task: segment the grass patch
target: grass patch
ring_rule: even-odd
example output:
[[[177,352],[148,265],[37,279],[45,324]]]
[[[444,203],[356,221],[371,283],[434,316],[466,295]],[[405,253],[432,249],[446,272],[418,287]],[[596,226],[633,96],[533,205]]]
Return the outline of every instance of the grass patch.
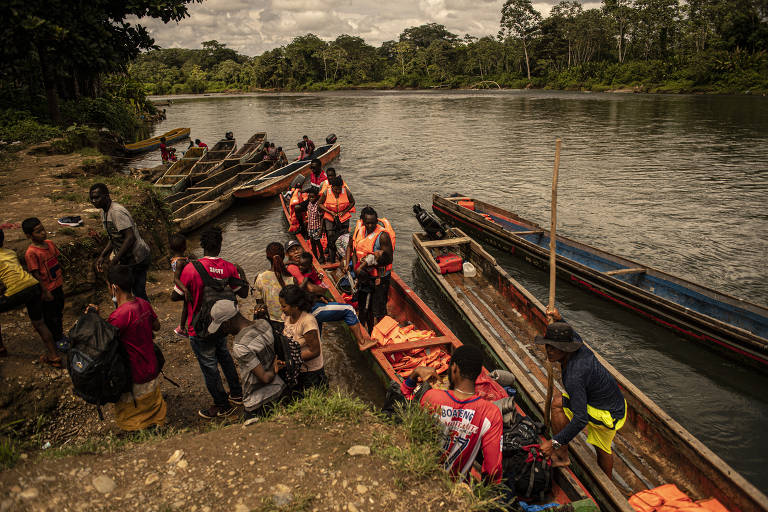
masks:
[[[95,147],[83,147],[77,152],[82,156],[87,157],[91,157],[102,156],[101,152]]]
[[[20,448],[18,443],[10,437],[4,437],[0,439],[0,468],[5,469],[13,468],[20,456]]]
[[[359,399],[345,395],[341,391],[319,388],[311,388],[304,395],[302,399],[277,407],[272,415],[284,415],[296,417],[307,425],[323,421],[347,420],[357,423],[365,416],[370,418],[373,413],[372,408]]]
[[[68,201],[78,203],[86,203],[87,199],[86,195],[81,192],[67,191],[57,191],[49,194],[46,196],[54,202],[63,201]]]
[[[57,230],[60,235],[74,236],[77,235],[77,231],[74,229],[70,227],[64,227]]]

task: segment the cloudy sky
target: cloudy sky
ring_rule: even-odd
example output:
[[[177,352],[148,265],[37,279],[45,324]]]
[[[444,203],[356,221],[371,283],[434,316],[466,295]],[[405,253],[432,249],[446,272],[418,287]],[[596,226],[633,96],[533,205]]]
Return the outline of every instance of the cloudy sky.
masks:
[[[148,27],[160,47],[200,48],[201,41],[215,39],[242,53],[252,56],[290,42],[294,37],[311,32],[323,39],[330,40],[341,34],[357,35],[374,45],[396,38],[407,27],[433,22],[445,25],[450,31],[461,36],[467,33],[477,36],[494,35],[498,32],[502,0],[221,0],[207,0],[200,4],[190,4],[189,11],[191,16],[178,23],[164,24],[156,20],[139,20],[141,24]],[[534,6],[546,17],[552,4],[551,0],[546,3],[534,1]]]

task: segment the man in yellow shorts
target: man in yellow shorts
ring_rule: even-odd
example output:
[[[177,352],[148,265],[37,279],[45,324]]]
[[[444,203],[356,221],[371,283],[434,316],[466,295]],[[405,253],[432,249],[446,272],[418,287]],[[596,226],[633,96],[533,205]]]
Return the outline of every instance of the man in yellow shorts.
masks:
[[[584,345],[581,339],[566,322],[557,321],[548,325],[545,336],[535,338],[536,344],[544,344],[549,361],[560,363],[562,379],[565,390],[562,394],[555,392],[552,402],[551,416],[554,435],[552,440],[544,441],[541,446],[543,454],[549,458],[553,455],[567,462],[567,444],[587,426],[588,432],[587,441],[596,447],[597,461],[602,470],[611,478],[613,467],[612,442],[616,433],[623,425],[626,419],[626,402],[614,378],[597,359],[592,351]]]

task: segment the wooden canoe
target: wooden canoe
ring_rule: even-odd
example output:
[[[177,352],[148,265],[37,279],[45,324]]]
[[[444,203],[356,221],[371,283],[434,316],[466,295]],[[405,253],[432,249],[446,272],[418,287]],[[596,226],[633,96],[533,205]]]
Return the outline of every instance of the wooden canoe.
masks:
[[[125,153],[129,155],[133,155],[158,149],[160,146],[160,139],[165,136],[166,140],[166,145],[176,141],[188,138],[190,134],[190,128],[176,128],[163,134],[148,139],[125,145],[124,148]]]
[[[186,151],[182,157],[172,164],[162,176],[155,181],[154,186],[168,190],[175,192],[180,188],[194,166],[205,153],[205,148],[194,147]]]
[[[412,323],[416,329],[431,330],[437,336],[429,339],[380,347],[376,346],[365,352],[373,370],[387,387],[392,380],[399,383],[404,379],[393,369],[391,361],[396,354],[422,348],[441,348],[449,353],[463,344],[444,323],[393,270],[392,274],[387,307],[388,315],[401,324]],[[585,510],[598,511],[594,498],[570,468],[556,468],[553,472],[553,490],[548,499],[562,504],[582,501]],[[341,293],[336,285],[337,281],[338,264],[321,264],[313,257],[313,265],[327,287],[334,301],[344,303]],[[304,250],[311,253],[310,243],[300,233],[295,235]],[[286,221],[289,214],[285,197],[281,194],[280,199]],[[633,512],[631,508],[625,508],[621,512]],[[525,414],[523,410],[518,407],[518,412]],[[362,343],[362,339],[357,339],[358,344]]]
[[[287,189],[294,178],[300,174],[306,176],[310,174],[310,159],[292,162],[261,177],[248,182],[235,189],[234,196],[239,199],[254,199],[272,197]],[[317,146],[311,157],[320,159],[322,165],[326,165],[339,156],[340,152],[340,143]]]
[[[225,159],[220,168],[225,169],[238,164],[250,163],[262,148],[266,136],[266,132],[258,132],[249,138],[247,142],[241,146],[238,150]]]
[[[595,354],[621,387],[628,406],[628,420],[616,436],[613,449],[615,456],[614,478],[623,485],[623,492],[602,473],[583,433],[570,444],[570,452],[577,466],[577,473],[603,506],[602,500],[608,500],[611,509],[622,504],[623,495],[668,483],[674,483],[694,499],[717,498],[731,512],[768,511],[768,498],[754,487],[672,418],[599,355]],[[521,285],[506,273],[480,245],[456,228],[450,228],[445,240],[428,241],[426,235],[414,233],[413,243],[420,260],[429,276],[439,287],[463,319],[495,355],[500,364],[515,374],[529,412],[540,418],[544,416],[547,378],[544,362],[546,355],[541,347],[533,344],[533,337],[545,333],[547,322],[545,307]],[[466,278],[460,273],[441,274],[434,256],[449,251],[472,263],[478,272],[476,277]]]
[[[768,308],[739,299],[593,247],[557,235],[557,272],[570,282],[637,313],[690,339],[697,341],[726,355],[764,371],[768,371]],[[549,231],[512,213],[478,200],[464,198],[474,203],[474,211],[458,204],[461,198],[444,197],[433,195],[433,211],[449,223],[457,224],[482,241],[503,249],[541,268],[549,268]]]
[[[215,173],[222,166],[224,161],[232,155],[237,149],[236,140],[222,139],[206,152],[190,170],[186,176],[183,176],[178,185],[173,188],[174,192],[182,191],[205,178],[209,175]]]
[[[268,172],[273,163],[268,161],[256,162],[258,163],[241,164],[225,169],[202,181],[197,185],[188,189],[193,194],[174,200],[171,204],[173,211],[173,222],[181,232],[186,233],[193,230],[214,219],[228,209],[233,204],[234,200],[232,193],[235,187],[245,182]]]

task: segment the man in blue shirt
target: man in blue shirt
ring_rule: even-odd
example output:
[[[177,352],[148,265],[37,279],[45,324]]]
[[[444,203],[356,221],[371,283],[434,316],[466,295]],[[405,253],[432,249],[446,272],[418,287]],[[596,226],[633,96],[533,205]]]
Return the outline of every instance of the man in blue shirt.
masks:
[[[613,377],[566,322],[556,321],[547,326],[546,334],[535,338],[536,344],[545,344],[548,360],[560,363],[563,384],[565,391],[561,394],[555,391],[552,402],[551,416],[554,435],[552,440],[544,441],[541,446],[544,455],[550,457],[562,447],[561,453],[567,456],[567,444],[587,426],[588,430],[587,442],[596,447],[597,461],[602,470],[611,478],[613,467],[613,458],[611,446],[616,433],[625,423],[627,407],[621,391]]]

